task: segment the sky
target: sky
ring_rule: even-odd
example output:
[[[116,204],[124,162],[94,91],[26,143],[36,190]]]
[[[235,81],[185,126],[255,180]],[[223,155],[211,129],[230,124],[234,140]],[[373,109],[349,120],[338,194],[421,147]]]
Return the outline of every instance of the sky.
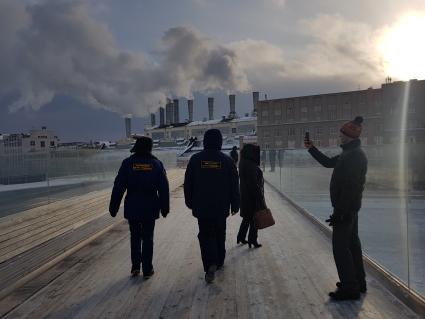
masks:
[[[421,0],[345,0],[214,0],[119,0],[0,0],[0,133],[24,132],[34,127],[45,126],[55,130],[63,141],[86,140],[117,140],[124,135],[124,115],[132,114],[134,131],[142,133],[144,124],[149,122],[148,115],[164,105],[167,98],[180,98],[180,119],[187,118],[186,100],[194,97],[195,119],[207,117],[207,96],[215,97],[215,118],[228,114],[228,94],[236,94],[236,109],[240,116],[252,110],[252,91],[260,91],[260,98],[277,98],[362,89],[369,87],[379,87],[389,75],[395,80],[425,79],[425,45],[422,40],[425,29],[425,1]]]

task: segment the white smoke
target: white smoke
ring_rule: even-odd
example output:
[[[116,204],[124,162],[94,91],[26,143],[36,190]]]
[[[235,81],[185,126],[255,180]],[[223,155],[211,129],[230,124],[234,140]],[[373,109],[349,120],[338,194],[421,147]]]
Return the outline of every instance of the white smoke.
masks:
[[[15,110],[25,107],[38,109],[52,100],[55,95],[60,94],[72,96],[95,107],[100,107],[123,114],[131,113],[137,116],[142,116],[164,104],[167,96],[189,96],[196,91],[224,90],[241,91],[249,88],[248,81],[237,60],[235,52],[203,36],[198,32],[189,28],[174,28],[167,31],[163,37],[156,61],[149,60],[143,53],[124,51],[117,46],[111,32],[106,27],[89,16],[87,8],[83,1],[48,0],[38,4],[26,5],[19,1],[9,0],[0,0],[0,7],[0,90],[0,95],[17,97],[8,108]]]

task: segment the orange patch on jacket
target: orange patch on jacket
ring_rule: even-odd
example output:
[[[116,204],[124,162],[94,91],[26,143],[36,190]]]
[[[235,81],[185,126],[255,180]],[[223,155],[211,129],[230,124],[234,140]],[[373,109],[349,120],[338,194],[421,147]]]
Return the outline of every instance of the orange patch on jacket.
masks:
[[[133,171],[152,171],[153,169],[153,168],[152,164],[135,163],[133,163]]]
[[[201,161],[201,168],[206,169],[222,169],[221,162],[211,161]]]

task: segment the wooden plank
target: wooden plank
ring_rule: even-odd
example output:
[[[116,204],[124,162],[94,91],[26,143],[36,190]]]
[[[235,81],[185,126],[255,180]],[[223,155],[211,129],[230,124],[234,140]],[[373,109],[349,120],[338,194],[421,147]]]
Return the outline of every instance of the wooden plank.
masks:
[[[38,317],[61,318],[228,318],[419,318],[379,284],[371,275],[368,279],[369,292],[358,301],[350,302],[330,302],[327,293],[335,288],[336,274],[329,239],[278,195],[267,188],[267,201],[275,215],[276,225],[259,233],[259,240],[264,246],[256,250],[236,245],[236,235],[241,219],[237,216],[228,218],[227,256],[224,269],[217,272],[216,281],[211,285],[205,284],[199,249],[196,220],[184,206],[181,188],[173,193],[171,214],[165,219],[158,220],[155,232],[154,266],[157,273],[149,281],[129,279],[130,263],[128,229],[126,225],[119,226],[120,237],[109,233],[79,251],[72,263],[64,261],[51,269],[52,274],[58,275],[49,281],[44,279],[45,286],[31,296],[25,294],[25,300],[4,318],[33,318]],[[28,282],[29,291],[33,282]]]

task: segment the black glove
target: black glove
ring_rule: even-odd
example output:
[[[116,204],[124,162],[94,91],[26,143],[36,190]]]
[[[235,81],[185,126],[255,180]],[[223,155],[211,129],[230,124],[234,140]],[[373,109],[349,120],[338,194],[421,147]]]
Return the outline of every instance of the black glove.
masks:
[[[333,213],[335,214],[330,215],[328,219],[324,221],[326,221],[328,224],[329,222],[329,226],[334,226],[343,222],[344,220],[344,215],[340,214],[337,214]]]
[[[118,212],[114,212],[110,210],[111,211],[109,211],[111,216],[114,217],[116,217],[117,213]]]
[[[161,216],[162,214],[163,218],[167,218],[166,217],[169,213],[169,211],[167,211],[161,210]]]

